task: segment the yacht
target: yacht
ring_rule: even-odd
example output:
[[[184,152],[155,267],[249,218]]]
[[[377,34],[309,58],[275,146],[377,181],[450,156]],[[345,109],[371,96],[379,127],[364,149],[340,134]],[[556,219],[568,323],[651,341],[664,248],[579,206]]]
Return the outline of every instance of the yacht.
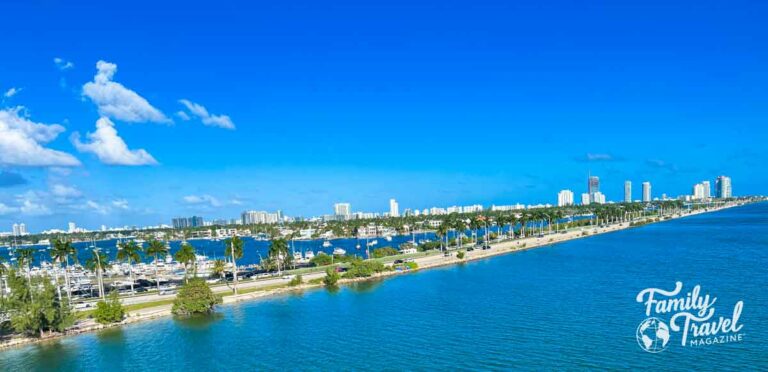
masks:
[[[306,251],[304,255],[305,259],[310,260],[315,257],[313,251],[309,250],[307,251]]]
[[[322,245],[323,247],[327,248],[332,246],[331,242],[329,240],[325,240]]]
[[[295,252],[294,251],[293,256],[294,261],[299,262],[301,262],[303,259],[301,252]]]
[[[393,241],[392,240],[392,236],[388,235],[386,237],[385,235],[385,240],[389,242]]]
[[[345,255],[346,253],[345,249],[339,248],[338,247],[333,250],[333,255]]]

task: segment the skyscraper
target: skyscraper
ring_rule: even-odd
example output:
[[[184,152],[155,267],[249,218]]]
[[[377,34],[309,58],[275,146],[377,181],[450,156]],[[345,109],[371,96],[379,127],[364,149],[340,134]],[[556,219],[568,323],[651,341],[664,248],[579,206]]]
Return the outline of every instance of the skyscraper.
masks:
[[[590,203],[590,194],[586,193],[582,193],[584,194],[581,194],[581,205],[589,205]]]
[[[574,194],[572,191],[568,190],[561,190],[558,194],[558,207],[573,205],[574,203]]]
[[[707,199],[711,198],[711,188],[710,181],[706,180],[702,182],[703,190],[703,196],[706,200]]]
[[[595,202],[595,194],[599,192],[599,177],[590,175],[588,178],[588,192],[590,200],[590,202]]]
[[[650,202],[651,200],[651,183],[647,181],[642,183],[642,201],[645,202]]]
[[[728,198],[732,197],[731,178],[723,175],[716,178],[715,186],[716,190],[716,198]]]
[[[399,217],[399,206],[396,200],[394,199],[390,199],[390,210],[389,215],[392,217]]]
[[[334,205],[334,215],[340,218],[344,219],[348,219],[351,214],[351,207],[350,203],[337,203],[335,204]]]
[[[705,198],[704,193],[704,185],[700,183],[693,185],[692,195],[693,193],[693,199],[697,200],[701,200]]]
[[[632,190],[632,185],[631,181],[626,180],[624,184],[624,203],[628,203],[632,202],[632,193],[631,188]]]

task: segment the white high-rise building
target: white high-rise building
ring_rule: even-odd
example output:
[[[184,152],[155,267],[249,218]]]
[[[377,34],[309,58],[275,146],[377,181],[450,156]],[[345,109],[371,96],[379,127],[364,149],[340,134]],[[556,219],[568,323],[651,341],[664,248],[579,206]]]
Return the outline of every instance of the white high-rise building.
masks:
[[[13,236],[19,236],[21,235],[20,230],[19,224],[14,223],[12,226],[12,232]]]
[[[25,223],[20,223],[19,226],[19,234],[20,236],[24,236],[28,235],[28,232]]]
[[[561,190],[558,194],[558,207],[573,205],[574,203],[574,193],[570,190]]]
[[[590,194],[588,193],[582,193],[581,196],[581,205],[589,205],[590,203]]]
[[[651,183],[647,181],[642,183],[642,201],[645,202],[649,202],[653,199],[651,199],[652,195],[651,188]]]
[[[726,176],[719,176],[716,180],[715,184],[716,198],[728,198],[732,197],[731,178]]]
[[[592,199],[595,203],[600,204],[604,204],[606,203],[606,199],[604,194],[600,192],[596,192],[592,194]]]
[[[334,215],[346,219],[351,215],[351,204],[349,203],[337,203],[335,204],[334,205]]]
[[[631,203],[632,201],[632,185],[631,181],[626,180],[624,184],[624,202],[627,203]]]
[[[390,209],[389,213],[390,217],[399,217],[399,206],[396,200],[394,199],[390,199],[389,205],[390,203]]]
[[[692,198],[695,200],[702,200],[705,198],[704,193],[704,185],[700,183],[694,185],[692,194]]]
[[[707,199],[711,198],[711,186],[710,181],[706,180],[702,182],[704,198]]]
[[[77,228],[75,222],[69,222],[68,225],[68,231],[69,233],[73,233],[76,232]]]

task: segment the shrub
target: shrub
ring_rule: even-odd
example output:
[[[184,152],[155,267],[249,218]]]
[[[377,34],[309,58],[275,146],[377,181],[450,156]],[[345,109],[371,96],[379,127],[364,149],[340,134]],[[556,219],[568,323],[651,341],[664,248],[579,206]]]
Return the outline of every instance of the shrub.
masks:
[[[371,256],[374,258],[379,258],[396,255],[400,253],[395,249],[391,247],[381,247],[383,248],[378,248],[373,250]]]
[[[299,274],[297,274],[297,275],[293,277],[289,283],[289,286],[297,286],[303,284],[303,277]]]
[[[456,257],[461,260],[462,258],[463,260],[465,256],[465,252],[463,251],[458,251]]]
[[[181,287],[177,296],[173,303],[172,312],[175,315],[189,316],[195,314],[206,314],[212,312],[215,305],[222,302],[221,298],[213,293],[207,283],[202,279],[198,278],[190,279],[188,283]]]
[[[413,270],[418,269],[418,265],[416,262],[412,261],[410,262],[408,262],[404,263],[404,266],[411,270]]]
[[[380,273],[384,271],[385,267],[383,263],[376,261],[367,261],[357,260],[351,262],[351,265],[347,272],[344,275],[345,278],[350,278],[369,277],[376,273]]]
[[[125,318],[125,311],[119,299],[117,291],[110,292],[109,298],[106,301],[102,300],[97,303],[93,316],[96,321],[101,324],[108,324],[120,322]]]
[[[326,275],[323,280],[324,285],[327,287],[332,287],[336,286],[337,283],[340,278],[340,275],[336,272],[335,268],[327,268],[326,271]]]
[[[317,256],[313,257],[310,261],[310,263],[314,266],[324,266],[329,265],[331,264],[333,259],[330,255],[322,254],[318,254]]]

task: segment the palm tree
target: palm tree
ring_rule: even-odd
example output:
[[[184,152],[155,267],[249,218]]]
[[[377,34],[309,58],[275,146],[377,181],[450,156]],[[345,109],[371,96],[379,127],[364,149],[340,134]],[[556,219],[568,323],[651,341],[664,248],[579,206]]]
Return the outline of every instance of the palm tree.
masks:
[[[448,227],[446,221],[443,221],[437,228],[436,233],[435,233],[438,238],[440,242],[441,251],[443,251],[443,237],[447,237]]]
[[[174,258],[179,262],[183,264],[185,269],[185,283],[188,283],[188,266],[196,261],[196,253],[194,247],[188,243],[183,243],[179,250],[174,254]]]
[[[70,241],[63,241],[59,239],[55,239],[53,242],[53,246],[50,253],[52,260],[59,263],[64,268],[65,278],[65,285],[67,289],[67,293],[68,303],[71,303],[71,287],[68,274],[69,270],[69,258],[72,257],[77,261],[76,250]],[[59,298],[61,301],[61,294],[59,289]],[[58,279],[57,281],[57,288],[58,286]]]
[[[463,244],[462,240],[463,240],[464,231],[466,230],[466,225],[465,221],[460,218],[453,222],[453,228],[457,231],[457,235],[456,238],[458,241],[458,245],[460,249],[462,248]]]
[[[225,264],[224,260],[219,259],[215,259],[213,263],[212,272],[215,275],[219,278],[223,278],[225,269]]]
[[[146,250],[146,254],[154,257],[154,262],[155,276],[156,284],[158,292],[160,291],[160,283],[158,266],[158,262],[159,258],[163,258],[169,253],[169,249],[166,245],[159,241],[154,239],[150,241],[148,246]]]
[[[93,249],[92,252],[91,258],[87,259],[85,263],[86,268],[91,271],[96,272],[99,289],[99,295],[102,299],[105,298],[104,284],[103,279],[103,272],[111,266],[108,261],[107,255],[97,249]]]
[[[4,257],[0,256],[0,304],[1,306],[5,295],[5,282],[2,278],[10,272],[3,262],[5,259]]]
[[[126,261],[129,266],[129,272],[131,283],[131,293],[135,292],[134,291],[133,264],[135,262],[140,262],[141,258],[140,254],[143,249],[134,241],[120,243],[120,248],[117,254],[117,259],[120,261]]]
[[[242,239],[237,236],[233,236],[233,237],[225,241],[225,255],[232,258],[233,268],[233,290],[234,294],[237,294],[238,279],[237,274],[237,259],[243,258],[243,248],[244,244]]]
[[[278,272],[279,275],[281,272],[281,263],[284,266],[285,261],[289,260],[288,256],[292,258],[288,253],[288,245],[286,239],[272,239],[269,250],[269,256],[276,260],[277,264]]]

